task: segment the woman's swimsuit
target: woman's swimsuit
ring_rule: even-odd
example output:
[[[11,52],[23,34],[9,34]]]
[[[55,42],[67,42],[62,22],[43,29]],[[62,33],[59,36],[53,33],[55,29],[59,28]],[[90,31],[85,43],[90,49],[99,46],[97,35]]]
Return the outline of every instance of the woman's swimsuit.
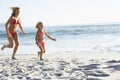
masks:
[[[14,31],[16,32],[11,32],[9,33],[13,36],[18,32]]]
[[[20,24],[19,21],[20,20],[16,20],[13,16],[13,20],[12,24],[17,25],[15,24]],[[18,32],[14,31],[16,32],[11,32],[9,33],[13,36]]]
[[[15,24],[20,24],[19,20],[21,19],[19,18],[12,17],[13,21],[12,24],[17,25]]]

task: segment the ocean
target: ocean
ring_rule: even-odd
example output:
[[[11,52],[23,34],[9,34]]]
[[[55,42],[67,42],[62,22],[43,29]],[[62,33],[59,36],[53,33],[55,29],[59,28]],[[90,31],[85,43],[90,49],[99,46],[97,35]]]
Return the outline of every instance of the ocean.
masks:
[[[53,41],[49,39],[45,36],[45,41],[46,53],[57,53],[75,53],[88,52],[92,53],[97,52],[111,53],[115,52],[116,53],[120,53],[120,25],[118,24],[102,24],[100,25],[82,25],[64,26],[44,26],[44,27],[46,31],[50,36],[55,37],[57,41]],[[17,52],[17,54],[37,54],[38,50],[39,50],[35,43],[35,34],[37,30],[35,27],[24,27],[23,29],[26,31],[27,35],[23,35],[19,28],[16,30],[18,30],[19,38],[19,44],[20,42],[19,48]],[[0,27],[0,48],[3,44],[7,44],[8,42],[6,36],[5,27]],[[0,50],[0,54],[11,54],[13,50],[14,49],[10,49],[6,48],[5,50],[1,51]]]

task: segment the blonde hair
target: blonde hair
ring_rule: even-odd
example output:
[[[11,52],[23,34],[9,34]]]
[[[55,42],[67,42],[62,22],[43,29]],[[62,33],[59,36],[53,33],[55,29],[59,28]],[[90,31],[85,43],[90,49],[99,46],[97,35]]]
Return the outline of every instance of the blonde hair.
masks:
[[[36,25],[37,30],[39,26],[42,25],[42,22],[38,22]]]
[[[13,11],[11,15],[11,16],[15,16],[15,12],[21,8],[18,7],[11,7],[9,8]]]

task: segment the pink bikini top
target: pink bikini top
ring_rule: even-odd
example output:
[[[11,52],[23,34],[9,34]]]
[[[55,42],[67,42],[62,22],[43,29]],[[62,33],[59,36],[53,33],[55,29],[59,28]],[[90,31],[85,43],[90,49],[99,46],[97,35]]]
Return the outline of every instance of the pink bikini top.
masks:
[[[12,23],[15,24],[20,24],[19,20],[17,20],[14,18],[12,19],[14,19]]]
[[[39,35],[42,36],[44,35],[43,32],[40,32]]]

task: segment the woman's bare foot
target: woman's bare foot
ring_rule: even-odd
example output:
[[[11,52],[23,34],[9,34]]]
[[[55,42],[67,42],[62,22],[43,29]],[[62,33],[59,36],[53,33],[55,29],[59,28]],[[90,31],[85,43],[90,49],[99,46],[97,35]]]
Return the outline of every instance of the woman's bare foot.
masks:
[[[1,48],[2,51],[6,46],[7,45],[3,45]]]
[[[15,56],[14,58],[13,56],[12,59],[16,60]]]

